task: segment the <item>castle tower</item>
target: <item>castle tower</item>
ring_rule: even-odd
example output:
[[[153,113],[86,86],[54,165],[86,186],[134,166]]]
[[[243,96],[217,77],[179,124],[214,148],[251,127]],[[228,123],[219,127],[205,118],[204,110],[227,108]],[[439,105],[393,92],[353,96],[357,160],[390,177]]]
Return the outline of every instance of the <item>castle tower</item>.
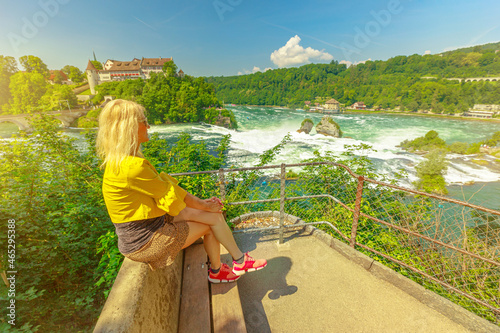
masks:
[[[95,87],[95,86],[99,84],[99,78],[97,69],[95,67],[89,59],[88,65],[86,69],[87,78],[90,88],[92,96],[96,94]]]

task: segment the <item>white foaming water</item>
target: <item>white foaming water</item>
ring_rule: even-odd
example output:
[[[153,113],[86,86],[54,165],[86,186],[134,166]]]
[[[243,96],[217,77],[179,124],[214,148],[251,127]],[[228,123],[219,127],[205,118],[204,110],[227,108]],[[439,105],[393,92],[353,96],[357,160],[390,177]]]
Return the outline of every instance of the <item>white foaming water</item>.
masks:
[[[404,186],[410,186],[417,179],[415,166],[425,159],[421,156],[408,153],[397,146],[406,139],[410,140],[424,135],[431,130],[437,131],[441,137],[449,143],[460,141],[471,143],[486,139],[500,129],[499,123],[468,121],[445,118],[372,114],[348,114],[332,115],[333,119],[338,123],[344,133],[344,138],[327,137],[317,133],[314,128],[310,134],[296,133],[305,118],[310,118],[316,126],[324,115],[280,108],[276,109],[263,107],[228,107],[234,112],[239,125],[239,130],[231,130],[221,127],[203,124],[152,125],[150,131],[159,133],[161,137],[173,143],[182,132],[189,133],[194,141],[206,141],[210,147],[216,147],[223,135],[231,134],[229,158],[231,164],[249,166],[256,163],[260,154],[280,143],[285,136],[290,132],[291,140],[277,157],[274,163],[296,163],[314,157],[314,151],[324,154],[330,152],[337,156],[346,151],[345,145],[355,145],[366,144],[372,146],[375,151],[359,151],[355,154],[366,156],[372,160],[378,172],[390,176],[403,169],[408,176],[399,183]],[[478,165],[471,162],[478,157],[471,155],[448,154],[449,166],[444,178],[448,184],[462,184],[470,182],[495,182],[500,180],[500,174],[487,167]],[[70,136],[79,136],[79,133],[71,133]],[[489,163],[495,163],[495,159],[489,159]]]
[[[322,154],[330,152],[337,156],[346,151],[345,145],[355,145],[366,144],[372,146],[374,150],[357,152],[357,154],[366,156],[373,161],[379,173],[391,176],[400,171],[406,172],[407,177],[399,182],[403,186],[411,186],[417,179],[415,167],[425,157],[403,151],[398,145],[406,139],[410,140],[424,135],[431,130],[436,130],[443,139],[451,142],[456,141],[457,133],[462,134],[460,140],[471,143],[484,139],[500,129],[498,124],[489,124],[473,122],[405,116],[383,115],[349,114],[333,115],[333,119],[339,124],[346,137],[342,138],[327,137],[316,133],[314,127],[310,134],[296,132],[304,118],[311,118],[316,125],[321,120],[322,114],[312,114],[280,109],[278,113],[271,108],[265,108],[248,110],[245,106],[233,108],[238,121],[243,118],[243,125],[239,131],[231,133],[231,147],[239,152],[234,157],[234,162],[243,162],[236,159],[246,154],[243,164],[250,165],[255,163],[258,155],[278,144],[288,132],[291,136],[291,140],[276,159],[275,163],[296,163],[312,157],[315,150]],[[462,184],[473,181],[480,182],[492,182],[500,180],[500,174],[485,167],[466,163],[473,157],[453,154],[448,156],[450,163],[445,179],[450,184]]]

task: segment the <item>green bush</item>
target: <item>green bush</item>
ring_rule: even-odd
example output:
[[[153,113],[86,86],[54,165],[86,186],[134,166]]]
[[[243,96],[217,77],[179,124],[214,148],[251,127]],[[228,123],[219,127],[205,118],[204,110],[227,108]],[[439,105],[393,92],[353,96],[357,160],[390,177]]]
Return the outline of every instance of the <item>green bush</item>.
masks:
[[[468,150],[469,146],[467,143],[463,142],[455,142],[450,145],[449,144],[448,150],[453,153],[460,154],[466,154]]]
[[[406,140],[400,143],[401,147],[410,151],[429,151],[440,148],[445,148],[446,144],[444,140],[440,138],[437,132],[431,129],[424,137],[419,137],[413,140]]]
[[[305,125],[307,123],[311,123],[312,125],[314,124],[312,120],[309,118],[307,118],[303,120],[301,124],[301,127]]]
[[[417,188],[428,193],[447,194],[446,184],[443,175],[447,169],[446,152],[436,149],[425,155],[426,160],[418,164],[416,168],[419,179],[416,183]]]
[[[100,107],[99,109],[95,109],[88,112],[85,116],[81,117],[77,120],[77,127],[82,128],[94,128],[98,127],[98,118],[101,111]]]
[[[0,182],[2,186],[2,195],[0,199],[0,220],[5,221],[12,219],[16,220],[16,256],[15,269],[20,273],[16,278],[16,297],[19,301],[16,313],[17,322],[33,326],[33,331],[38,325],[48,332],[75,332],[92,326],[104,302],[104,292],[110,285],[93,286],[106,267],[98,265],[108,253],[96,254],[100,237],[113,229],[104,204],[101,191],[102,174],[93,150],[93,135],[87,137],[90,148],[88,152],[82,154],[74,144],[74,139],[61,135],[56,121],[49,116],[37,115],[30,120],[35,131],[32,135],[22,134],[11,141],[2,143],[0,147]],[[0,227],[0,246],[2,253],[7,253],[7,226],[4,222]],[[108,262],[118,267],[122,258],[118,257]],[[5,256],[0,264],[8,268]],[[0,314],[5,318],[6,308],[2,307]]]

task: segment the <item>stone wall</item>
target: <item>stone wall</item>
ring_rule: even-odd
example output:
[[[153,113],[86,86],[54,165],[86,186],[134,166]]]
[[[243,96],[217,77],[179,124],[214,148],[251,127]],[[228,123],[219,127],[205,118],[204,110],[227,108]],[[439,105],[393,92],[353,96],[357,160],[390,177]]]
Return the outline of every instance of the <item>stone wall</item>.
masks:
[[[182,279],[183,250],[171,266],[160,270],[152,271],[146,264],[135,262],[125,258],[111,291],[95,327],[94,333],[111,332],[125,332],[129,333],[138,332],[177,332],[180,303],[180,298]]]

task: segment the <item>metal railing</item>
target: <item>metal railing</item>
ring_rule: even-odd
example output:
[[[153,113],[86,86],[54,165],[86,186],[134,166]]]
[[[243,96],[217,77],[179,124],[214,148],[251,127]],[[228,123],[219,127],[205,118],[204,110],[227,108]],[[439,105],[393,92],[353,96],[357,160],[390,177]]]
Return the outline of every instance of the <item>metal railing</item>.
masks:
[[[424,286],[489,320],[498,323],[500,318],[500,211],[495,210],[442,196],[434,195],[367,178],[352,171],[345,165],[326,161],[309,163],[289,164],[172,174],[186,187],[199,182],[189,182],[186,177],[203,177],[204,190],[220,196],[225,203],[227,217],[232,218],[246,213],[267,210],[279,211],[279,224],[254,230],[279,229],[279,243],[284,242],[283,235],[285,228],[313,224],[364,253],[420,283]],[[288,213],[304,220],[299,224],[285,225],[285,217]],[[215,184],[213,189],[207,189],[208,184]]]

